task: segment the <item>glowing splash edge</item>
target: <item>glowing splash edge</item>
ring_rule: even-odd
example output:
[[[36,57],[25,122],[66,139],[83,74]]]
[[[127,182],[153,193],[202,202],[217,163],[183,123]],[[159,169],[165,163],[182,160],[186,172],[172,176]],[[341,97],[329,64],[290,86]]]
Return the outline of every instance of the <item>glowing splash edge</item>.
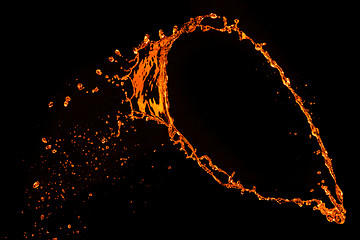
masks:
[[[218,183],[228,188],[239,189],[241,193],[248,192],[256,195],[259,200],[275,201],[280,203],[292,202],[300,206],[314,204],[313,209],[318,210],[331,222],[335,222],[340,224],[344,223],[346,210],[343,205],[343,195],[342,191],[337,183],[332,164],[332,160],[328,155],[327,151],[320,136],[319,130],[314,124],[311,116],[309,110],[305,108],[304,102],[291,86],[291,82],[289,78],[285,76],[283,69],[271,58],[269,53],[264,49],[265,43],[257,43],[242,31],[238,27],[239,20],[235,19],[233,24],[228,24],[226,17],[222,17],[223,27],[219,28],[202,24],[203,18],[210,18],[215,19],[220,17],[213,13],[208,15],[198,16],[185,23],[180,29],[176,25],[173,29],[173,34],[170,36],[165,36],[162,30],[159,31],[160,40],[152,42],[147,34],[138,47],[134,48],[135,59],[128,61],[134,63],[127,71],[129,72],[120,79],[126,79],[131,81],[133,90],[130,94],[126,93],[126,99],[130,104],[131,108],[131,112],[129,116],[133,119],[142,119],[144,118],[155,121],[159,124],[165,125],[168,129],[169,136],[174,145],[179,144],[180,150],[184,152],[187,158],[191,158]],[[248,40],[252,43],[256,51],[260,52],[266,59],[272,68],[277,69],[281,78],[283,85],[290,91],[299,107],[305,116],[310,127],[312,136],[316,138],[318,144],[325,164],[334,181],[336,194],[336,198],[332,195],[327,186],[323,185],[321,187],[333,205],[333,208],[327,208],[320,199],[303,200],[299,198],[288,199],[284,198],[266,197],[257,192],[255,186],[251,189],[246,188],[238,181],[233,181],[234,171],[231,175],[213,163],[210,157],[206,155],[198,156],[195,148],[177,129],[174,124],[169,112],[170,107],[167,88],[168,76],[166,70],[167,62],[167,56],[175,40],[179,38],[182,34],[194,32],[198,27],[203,31],[215,30],[219,32],[230,33],[235,32],[238,36],[240,41]],[[224,174],[228,178],[227,182],[222,182],[215,174]],[[154,94],[147,94],[149,90]]]

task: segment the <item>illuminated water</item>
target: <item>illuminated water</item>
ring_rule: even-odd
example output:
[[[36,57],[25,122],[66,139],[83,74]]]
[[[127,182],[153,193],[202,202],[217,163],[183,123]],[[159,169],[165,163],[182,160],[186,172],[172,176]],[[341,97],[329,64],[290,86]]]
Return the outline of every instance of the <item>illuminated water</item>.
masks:
[[[26,238],[34,234],[35,238],[54,236],[46,227],[45,223],[55,211],[60,211],[67,200],[75,197],[94,183],[105,181],[121,182],[126,178],[120,171],[143,150],[142,139],[135,138],[139,131],[138,122],[145,123],[154,129],[150,146],[146,146],[147,150],[155,152],[166,147],[175,147],[207,173],[211,178],[224,187],[238,190],[243,194],[252,194],[260,200],[274,201],[280,204],[293,203],[301,207],[307,206],[319,211],[329,222],[344,223],[346,210],[343,205],[343,194],[337,183],[331,159],[322,141],[319,130],[313,123],[313,117],[307,108],[307,104],[292,87],[292,82],[283,70],[266,50],[266,43],[257,43],[238,27],[239,20],[229,21],[224,17],[220,17],[215,14],[193,17],[181,27],[174,26],[172,35],[166,37],[162,30],[159,31],[159,40],[150,40],[150,36],[146,34],[141,44],[133,49],[134,58],[126,59],[118,49],[108,59],[109,63],[108,67],[93,70],[91,79],[77,78],[70,85],[72,91],[48,103],[48,107],[58,119],[53,123],[57,131],[50,135],[42,137],[43,150],[38,162],[33,165],[30,170],[32,183],[25,192],[29,198],[29,207],[35,212],[34,233],[25,233]],[[222,159],[213,159],[211,152],[196,151],[197,146],[177,128],[177,122],[171,114],[171,107],[176,107],[176,102],[170,102],[168,87],[168,81],[172,81],[167,74],[168,55],[175,41],[182,36],[201,31],[205,32],[212,31],[237,38],[240,44],[249,44],[253,49],[254,54],[260,54],[271,68],[273,68],[283,91],[287,92],[294,106],[303,118],[308,132],[300,133],[315,141],[318,147],[317,154],[322,156],[322,160],[332,179],[335,191],[330,191],[328,186],[323,182],[319,182],[318,189],[310,189],[310,192],[321,191],[326,195],[331,206],[325,205],[324,201],[318,198],[304,199],[297,197],[286,198],[280,193],[273,194],[263,193],[255,186],[245,184],[241,175],[221,165]],[[76,225],[66,224],[55,231],[64,231],[67,235],[78,234],[86,228],[82,223],[81,216],[73,216],[80,224]],[[234,111],[231,116],[235,117],[245,112]],[[221,22],[221,26],[213,27],[212,21]],[[86,198],[90,200],[93,196],[91,192]],[[75,113],[68,117],[67,110]],[[163,133],[154,131],[161,128]],[[163,141],[164,137],[168,139],[167,143]],[[294,131],[292,135],[300,134]]]

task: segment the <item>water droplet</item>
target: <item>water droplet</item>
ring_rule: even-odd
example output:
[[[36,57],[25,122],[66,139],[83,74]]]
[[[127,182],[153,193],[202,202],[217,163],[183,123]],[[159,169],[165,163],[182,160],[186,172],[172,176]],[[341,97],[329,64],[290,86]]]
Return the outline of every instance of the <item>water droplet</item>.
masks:
[[[211,29],[211,27],[209,26],[203,26],[202,24],[201,29],[204,33],[205,32]]]
[[[95,87],[92,91],[92,93],[98,92],[99,91],[98,87]]]
[[[80,90],[80,91],[84,89],[84,87],[82,83],[78,83],[77,86],[78,90]]]
[[[67,107],[69,103],[71,100],[72,99],[68,96],[65,97],[64,107]]]
[[[187,30],[188,33],[193,32],[196,28],[196,26],[190,24],[189,26],[188,24],[188,32]]]
[[[144,37],[144,43],[147,44],[150,42],[150,35],[148,34],[147,33]]]
[[[116,55],[121,56],[121,54],[119,50],[117,49],[116,48],[115,53]]]
[[[134,47],[133,50],[133,52],[136,56],[138,53],[138,49]]]
[[[39,181],[37,181],[33,183],[33,187],[34,189],[38,188],[40,184]]]
[[[214,19],[218,18],[218,17],[215,13],[211,13],[210,16],[213,20]]]
[[[261,43],[257,43],[255,44],[255,48],[257,51],[261,51],[262,47],[262,44]]]
[[[176,24],[173,28],[173,34],[176,34],[178,31],[178,26]]]
[[[276,68],[278,66],[276,62],[277,61],[272,60],[270,63],[270,66],[274,68]]]
[[[165,36],[165,35],[162,29],[159,30],[159,35],[160,39],[164,38]]]
[[[243,32],[242,31],[239,38],[240,40],[247,39],[248,38],[246,34]]]
[[[283,80],[283,84],[287,86],[290,86],[290,79],[286,77],[284,77]]]

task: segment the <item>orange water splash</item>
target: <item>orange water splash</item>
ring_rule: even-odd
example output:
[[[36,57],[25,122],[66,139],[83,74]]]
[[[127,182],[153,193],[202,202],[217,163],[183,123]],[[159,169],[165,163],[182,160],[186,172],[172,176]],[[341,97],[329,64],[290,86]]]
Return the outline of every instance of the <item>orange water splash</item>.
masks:
[[[258,43],[238,28],[239,19],[235,19],[233,24],[229,24],[226,17],[221,17],[213,13],[207,15],[199,16],[192,18],[181,27],[174,26],[172,35],[166,37],[162,30],[159,31],[159,41],[151,41],[149,35],[145,35],[144,39],[139,46],[133,49],[135,55],[134,59],[126,60],[132,66],[126,69],[123,69],[124,73],[122,77],[116,75],[112,78],[123,81],[130,81],[132,86],[132,91],[130,94],[125,90],[126,102],[129,102],[131,108],[130,119],[141,119],[152,120],[167,127],[169,136],[174,145],[179,145],[180,150],[184,152],[187,158],[191,158],[218,183],[228,188],[239,189],[242,194],[246,192],[255,194],[259,200],[275,201],[280,204],[290,202],[294,203],[300,206],[314,204],[313,209],[318,210],[325,216],[329,222],[344,223],[346,210],[343,205],[343,193],[337,183],[331,160],[320,136],[319,129],[314,125],[313,120],[309,111],[304,105],[304,101],[295,91],[291,86],[291,80],[285,74],[283,70],[264,48],[267,43]],[[181,35],[194,32],[197,28],[204,32],[210,30],[227,33],[234,33],[238,35],[239,41],[249,41],[253,45],[255,50],[261,53],[272,68],[276,69],[284,86],[290,91],[296,103],[306,118],[310,128],[310,134],[316,139],[326,166],[334,182],[336,196],[332,195],[327,186],[321,184],[321,187],[333,205],[333,208],[328,208],[322,200],[318,199],[305,200],[298,198],[289,199],[263,196],[257,191],[255,186],[251,188],[244,187],[240,182],[233,179],[235,172],[230,174],[214,164],[211,158],[206,155],[198,156],[195,148],[177,129],[174,124],[169,112],[170,107],[167,88],[168,76],[166,70],[168,54],[175,40],[179,38]],[[203,25],[202,22],[205,18],[218,19],[222,19],[224,26],[220,28],[209,25]],[[221,181],[218,174],[225,175],[227,182]],[[99,76],[104,73],[99,69],[95,71]],[[115,54],[122,57],[118,49]],[[109,61],[114,62],[114,58],[110,56]],[[105,77],[110,78],[105,73]]]
[[[115,112],[102,116],[95,111],[96,116],[91,123],[85,123],[73,122],[74,126],[65,125],[60,120],[56,130],[59,134],[55,136],[46,136],[41,138],[43,154],[40,158],[40,163],[33,166],[32,170],[44,171],[49,174],[43,177],[36,172],[26,191],[32,202],[32,208],[38,211],[38,217],[34,224],[37,228],[39,237],[44,236],[48,239],[54,239],[58,237],[46,230],[45,223],[49,217],[62,208],[62,203],[73,197],[96,181],[107,179],[114,181],[120,180],[121,176],[111,176],[109,168],[105,166],[107,160],[117,163],[119,167],[126,166],[139,144],[137,143],[130,147],[124,144],[131,134],[136,135],[135,120],[145,120],[146,124],[161,127],[165,126],[168,132],[164,135],[170,146],[175,145],[188,158],[192,159],[219,184],[227,188],[238,189],[242,194],[247,193],[255,195],[259,200],[274,201],[280,204],[285,203],[294,203],[300,206],[311,206],[325,216],[329,222],[344,223],[346,211],[343,204],[343,194],[337,182],[331,160],[320,136],[319,129],[314,125],[312,117],[304,102],[291,85],[291,81],[285,74],[283,70],[264,48],[265,43],[257,43],[238,27],[239,20],[235,19],[233,23],[228,23],[227,18],[218,16],[214,13],[192,18],[181,27],[174,26],[171,36],[166,36],[163,30],[159,30],[159,41],[150,40],[150,35],[145,35],[143,41],[132,50],[135,55],[132,59],[126,59],[117,48],[114,55],[107,58],[107,63],[117,67],[115,71],[104,69],[95,69],[92,73],[98,82],[92,83],[83,79],[74,81],[74,92],[67,94],[64,102],[64,95],[58,100],[54,100],[48,103],[49,111],[61,111],[61,116],[70,110],[77,111],[83,106],[78,107],[81,97],[87,96],[85,102],[93,99],[106,93],[102,87],[105,84],[111,86],[120,97],[120,102],[114,102]],[[176,127],[170,113],[167,66],[169,53],[173,44],[181,35],[193,33],[196,29],[203,32],[212,31],[236,35],[240,42],[245,41],[264,57],[270,66],[278,71],[283,86],[290,92],[294,102],[299,108],[305,117],[309,126],[308,135],[315,139],[320,149],[315,153],[321,155],[325,165],[334,182],[335,194],[330,191],[323,181],[319,185],[332,204],[330,208],[320,199],[284,198],[265,196],[258,191],[255,186],[248,187],[243,185],[239,180],[234,179],[235,172],[229,173],[215,164],[209,156],[197,154],[196,149]],[[69,235],[78,234],[87,227],[74,223],[67,223],[58,229]],[[221,28],[203,24],[204,19],[215,21],[223,23]],[[61,206],[50,207],[55,202]],[[323,174],[324,169],[317,175]],[[112,170],[117,168],[111,165]],[[30,236],[28,232],[24,236]],[[89,198],[93,196],[90,192]],[[82,222],[79,215],[78,220]]]

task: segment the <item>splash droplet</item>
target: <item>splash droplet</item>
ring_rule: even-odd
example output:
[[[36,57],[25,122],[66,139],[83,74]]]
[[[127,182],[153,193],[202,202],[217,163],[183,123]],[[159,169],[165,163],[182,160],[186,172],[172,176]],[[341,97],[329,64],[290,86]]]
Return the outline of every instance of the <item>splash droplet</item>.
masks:
[[[119,50],[117,49],[116,48],[115,53],[116,55],[121,56],[121,54]]]
[[[165,35],[162,29],[160,29],[159,32],[159,38],[161,39],[165,37]]]
[[[179,28],[178,27],[176,24],[173,28],[173,34],[174,34],[178,33]]]
[[[37,181],[33,183],[33,188],[35,189],[39,187],[40,185],[39,181]]]
[[[68,106],[70,101],[71,101],[71,98],[68,96],[65,97],[64,107],[67,107]]]
[[[216,19],[218,17],[217,14],[213,13],[212,12],[209,16],[213,19]]]
[[[99,91],[98,87],[95,87],[92,91],[92,93],[95,93]]]
[[[80,91],[84,89],[85,88],[82,83],[78,83],[77,86],[78,90],[80,90]]]
[[[96,72],[97,75],[102,75],[102,71],[99,69],[97,69]]]

